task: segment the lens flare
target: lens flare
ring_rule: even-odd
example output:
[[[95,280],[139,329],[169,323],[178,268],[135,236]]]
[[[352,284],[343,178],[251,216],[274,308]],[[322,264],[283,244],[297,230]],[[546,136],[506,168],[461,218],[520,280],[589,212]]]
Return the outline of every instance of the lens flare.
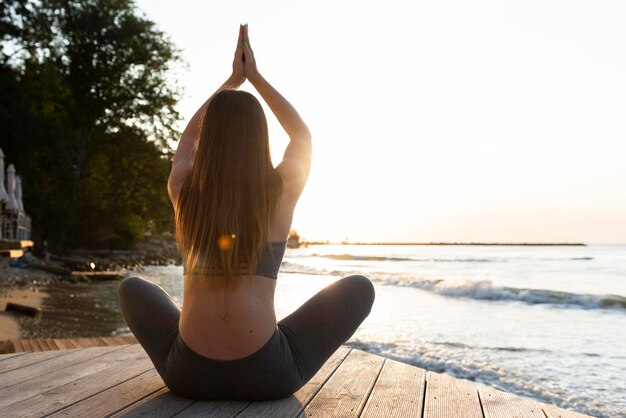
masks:
[[[226,251],[231,249],[233,245],[233,240],[235,237],[234,233],[230,236],[226,235],[221,235],[218,239],[218,246],[222,251]]]

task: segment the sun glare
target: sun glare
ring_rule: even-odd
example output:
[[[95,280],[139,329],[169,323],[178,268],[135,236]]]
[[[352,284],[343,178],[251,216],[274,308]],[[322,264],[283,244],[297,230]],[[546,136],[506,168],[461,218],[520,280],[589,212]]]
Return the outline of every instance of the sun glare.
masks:
[[[549,241],[624,242],[626,232],[626,167],[621,160],[626,153],[626,126],[621,122],[626,111],[626,71],[624,5],[617,3],[589,11],[584,5],[566,2],[532,3],[453,2],[421,4],[397,1],[381,4],[364,2],[316,3],[270,2],[221,5],[218,11],[200,2],[194,14],[163,1],[141,1],[140,6],[155,18],[182,48],[191,68],[183,81],[188,95],[178,106],[186,120],[228,74],[236,28],[241,21],[249,22],[251,39],[260,70],[299,111],[312,131],[314,143],[310,180],[299,203],[293,225],[306,240],[401,241],[481,241],[487,239],[499,241]],[[279,164],[288,139],[266,105],[270,129],[273,162]],[[255,93],[247,82],[242,88]]]

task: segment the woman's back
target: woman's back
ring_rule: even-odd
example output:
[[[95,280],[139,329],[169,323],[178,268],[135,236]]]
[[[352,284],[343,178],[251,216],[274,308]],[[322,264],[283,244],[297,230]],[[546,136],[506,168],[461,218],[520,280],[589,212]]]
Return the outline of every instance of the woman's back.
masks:
[[[200,355],[215,359],[234,359],[246,357],[261,348],[271,337],[276,329],[276,317],[274,303],[274,297],[277,280],[257,273],[251,278],[245,274],[236,278],[240,285],[229,289],[224,284],[224,276],[195,274],[184,275],[184,286],[183,303],[179,328],[181,337],[190,348]],[[297,197],[293,197],[293,190],[288,187],[281,196],[278,212],[274,222],[270,227],[269,237],[272,245],[265,248],[259,258],[264,266],[263,270],[271,271],[273,266],[267,266],[271,263],[280,263],[290,228]],[[285,179],[284,184],[290,185],[291,180]]]

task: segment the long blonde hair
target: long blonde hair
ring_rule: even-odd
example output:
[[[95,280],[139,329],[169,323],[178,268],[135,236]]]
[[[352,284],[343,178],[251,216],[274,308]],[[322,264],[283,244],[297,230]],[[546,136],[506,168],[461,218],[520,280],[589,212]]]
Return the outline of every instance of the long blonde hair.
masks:
[[[259,251],[270,242],[269,228],[278,208],[282,186],[281,178],[274,169],[270,156],[267,120],[259,101],[250,93],[233,90],[224,90],[215,95],[209,104],[204,115],[192,172],[184,181],[176,205],[176,238],[178,247],[188,271],[192,271],[201,264],[216,275],[223,275],[228,279],[245,274],[252,275],[256,268]]]

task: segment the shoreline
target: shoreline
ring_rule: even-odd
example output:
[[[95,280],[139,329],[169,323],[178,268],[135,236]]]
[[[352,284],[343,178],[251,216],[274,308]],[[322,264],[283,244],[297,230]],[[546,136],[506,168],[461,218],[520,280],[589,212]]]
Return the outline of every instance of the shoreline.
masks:
[[[22,288],[34,285],[44,285],[62,282],[72,283],[81,282],[93,282],[107,280],[85,275],[72,275],[72,272],[99,273],[116,272],[122,273],[129,270],[140,271],[146,266],[181,264],[181,260],[174,238],[167,236],[153,236],[140,243],[133,250],[71,249],[66,249],[58,254],[44,251],[44,257],[38,257],[28,252],[21,257],[13,260],[6,258],[0,259],[0,289]]]
[[[100,336],[101,332],[97,325],[81,328],[55,311],[51,317],[62,316],[54,320],[49,330],[39,329],[40,313],[46,309],[44,300],[50,297],[54,299],[65,299],[71,302],[62,308],[67,316],[75,317],[88,324],[105,318],[114,322],[119,320],[116,314],[111,315],[106,308],[99,306],[100,290],[117,286],[120,280],[133,272],[142,272],[145,266],[164,266],[174,264],[181,264],[175,241],[169,236],[153,236],[140,243],[133,250],[103,250],[71,249],[65,250],[59,254],[54,254],[44,251],[45,257],[34,256],[30,251],[18,259],[0,258],[0,342],[23,338],[38,338],[42,332],[44,336],[65,337],[89,337]],[[14,307],[7,309],[7,303],[18,307],[24,306],[36,313],[31,315],[16,311]],[[75,291],[82,288],[84,292],[95,294],[91,297],[82,297],[80,303]],[[79,302],[81,309],[70,306]],[[46,311],[46,316],[52,313]],[[94,318],[94,311],[98,311]]]

